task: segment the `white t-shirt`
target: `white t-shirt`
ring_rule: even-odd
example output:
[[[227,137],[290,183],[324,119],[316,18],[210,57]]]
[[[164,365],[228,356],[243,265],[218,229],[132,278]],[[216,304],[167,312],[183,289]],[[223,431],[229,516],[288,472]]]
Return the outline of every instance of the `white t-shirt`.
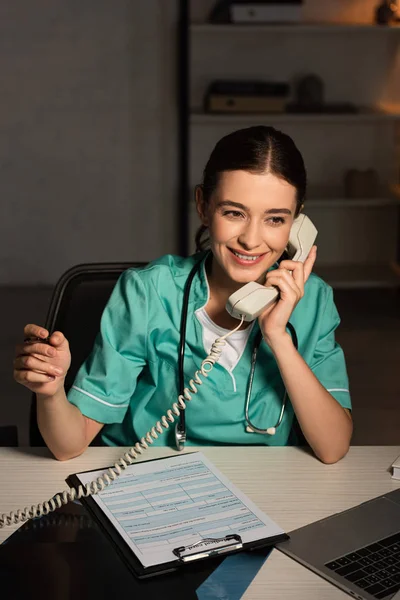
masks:
[[[221,364],[232,375],[232,371],[240,359],[244,350],[254,323],[253,321],[246,329],[240,330],[234,333],[226,339],[218,364]],[[203,326],[203,345],[208,355],[216,338],[220,337],[226,334],[231,330],[216,325],[211,319],[203,307],[194,312]]]

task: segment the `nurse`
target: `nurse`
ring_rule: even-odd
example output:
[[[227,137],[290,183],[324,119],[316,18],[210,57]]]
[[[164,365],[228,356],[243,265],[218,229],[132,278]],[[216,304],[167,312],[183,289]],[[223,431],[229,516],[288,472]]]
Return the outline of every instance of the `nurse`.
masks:
[[[121,276],[103,313],[100,330],[91,355],[81,367],[67,398],[63,384],[71,361],[68,342],[61,331],[51,333],[49,343],[25,342],[18,348],[14,364],[14,379],[37,394],[38,426],[47,445],[57,459],[65,460],[81,454],[99,432],[105,445],[131,446],[148,432],[177,399],[179,392],[179,345],[184,292],[188,277],[197,264],[186,305],[188,313],[184,349],[184,381],[186,387],[209,352],[213,341],[237,327],[239,323],[225,309],[228,296],[252,280],[279,289],[280,299],[251,323],[245,323],[227,339],[219,361],[188,404],[185,412],[187,445],[252,444],[278,446],[296,443],[295,423],[299,424],[303,435],[317,457],[325,463],[335,463],[348,452],[352,431],[351,405],[344,355],[335,340],[335,330],[340,320],[333,300],[332,289],[311,271],[317,255],[315,245],[304,263],[286,260],[284,255],[292,223],[303,207],[306,191],[306,173],[302,156],[290,137],[272,127],[256,126],[230,133],[217,143],[205,167],[202,182],[195,190],[196,207],[202,224],[196,236],[197,252],[189,258],[167,255],[140,269],[129,269]],[[50,333],[42,327],[30,324],[24,328],[25,338],[46,338]],[[174,427],[170,427],[154,441],[154,445],[174,445]],[[248,393],[253,351],[259,342],[249,397]],[[275,434],[257,433],[278,423]]]

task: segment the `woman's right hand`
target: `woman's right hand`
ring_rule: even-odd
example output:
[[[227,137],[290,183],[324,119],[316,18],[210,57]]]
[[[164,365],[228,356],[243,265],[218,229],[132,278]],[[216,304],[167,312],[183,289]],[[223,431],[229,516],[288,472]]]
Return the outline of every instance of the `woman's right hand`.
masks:
[[[53,332],[48,340],[49,332],[42,327],[30,323],[24,327],[24,343],[17,346],[14,364],[14,380],[23,385],[33,392],[44,397],[52,397],[64,387],[64,380],[71,363],[71,356],[68,341],[60,331]],[[25,341],[30,338],[34,338],[34,341]]]

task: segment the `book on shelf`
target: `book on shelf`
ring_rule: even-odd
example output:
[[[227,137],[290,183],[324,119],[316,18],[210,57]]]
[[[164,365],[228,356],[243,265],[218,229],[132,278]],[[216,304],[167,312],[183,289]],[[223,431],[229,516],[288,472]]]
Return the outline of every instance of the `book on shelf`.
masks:
[[[255,96],[215,95],[212,94],[207,97],[205,110],[209,113],[233,113],[237,114],[242,113],[250,114],[265,113],[285,113],[286,103],[285,98],[274,98]]]
[[[279,96],[286,96],[289,94],[290,88],[289,84],[285,82],[254,80],[231,80],[219,79],[211,82],[208,88],[208,93],[223,94],[248,95]]]
[[[244,24],[249,23],[297,23],[301,21],[302,17],[302,0],[269,0],[261,2],[241,0],[237,2],[233,2],[230,6],[230,16],[231,22]]]
[[[246,80],[216,80],[211,83],[207,90],[204,101],[204,106],[205,112],[212,113],[283,113],[286,109],[287,98],[290,90],[289,85],[285,82],[270,82]]]
[[[213,23],[236,23],[240,24],[255,23],[296,23],[300,21],[302,16],[301,11],[303,0],[216,0],[208,16],[208,22]]]

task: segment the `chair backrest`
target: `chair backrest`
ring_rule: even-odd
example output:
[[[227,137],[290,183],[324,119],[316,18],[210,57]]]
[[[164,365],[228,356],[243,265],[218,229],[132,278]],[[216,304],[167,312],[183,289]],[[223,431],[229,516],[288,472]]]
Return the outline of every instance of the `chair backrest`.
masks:
[[[116,283],[122,272],[131,267],[141,267],[147,263],[100,263],[98,264],[83,264],[75,266],[64,273],[56,285],[54,289],[46,320],[46,328],[51,332],[58,330],[63,332],[69,342],[71,351],[72,361],[65,383],[66,392],[70,389],[79,368],[91,351],[96,336],[99,330],[100,321],[103,310]],[[41,446],[45,444],[37,426],[36,409],[36,395],[32,396],[29,427],[31,446]]]

